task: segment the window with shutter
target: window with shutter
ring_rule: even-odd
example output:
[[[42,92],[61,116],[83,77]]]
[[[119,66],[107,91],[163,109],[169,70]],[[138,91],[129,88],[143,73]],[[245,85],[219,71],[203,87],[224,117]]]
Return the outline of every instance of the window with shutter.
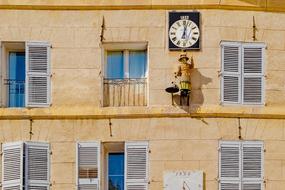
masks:
[[[256,141],[243,141],[239,142],[227,141],[221,141],[220,143],[219,166],[220,190],[262,190],[263,188],[263,143]]]
[[[1,45],[1,72],[3,80],[3,85],[1,85],[1,96],[0,100],[3,107],[45,107],[49,106],[51,101],[50,92],[50,45],[45,42],[2,42]]]
[[[240,190],[241,174],[241,170],[240,149],[240,143],[236,142],[225,142],[227,143],[222,142],[220,145],[220,163],[219,161],[220,170],[219,177],[221,181],[220,188],[220,190]]]
[[[240,60],[241,50],[240,45],[236,43],[228,43],[222,45],[222,90],[222,101],[226,103],[240,103],[241,79],[240,71],[241,59]]]
[[[30,107],[44,107],[50,105],[50,76],[51,78],[50,69],[50,45],[47,43],[28,42],[26,45],[26,68],[27,66],[26,73],[26,105]]]
[[[223,103],[228,104],[264,104],[264,53],[265,45],[261,43],[252,43],[230,42],[221,42],[222,54],[222,69],[221,92],[221,99]]]
[[[2,182],[3,190],[22,190],[23,188],[23,144],[22,142],[18,142],[16,143],[9,143],[3,144],[2,151],[3,149],[2,164],[2,169],[3,173],[2,178]]]
[[[33,142],[27,142],[25,147],[25,155],[26,171],[26,175],[25,173],[27,183],[26,184],[26,189],[33,190],[31,189],[44,190],[48,190],[49,188],[49,144],[45,143]]]
[[[23,190],[23,186],[28,190],[49,190],[49,146],[47,143],[31,142],[19,142],[15,143],[9,143],[3,144],[3,154],[2,158],[3,170],[2,180],[3,184],[3,190]]]
[[[98,142],[81,142],[77,144],[77,174],[78,178],[77,180],[78,190],[99,190],[100,185],[100,143]]]
[[[244,45],[242,46],[243,52],[243,102],[246,104],[259,104],[263,103],[263,85],[264,81],[263,64],[264,60],[263,59],[263,55],[264,47],[259,45]]]
[[[243,190],[262,190],[263,178],[263,151],[264,153],[263,143],[257,142],[251,142],[247,141],[249,142],[243,142],[242,145],[242,167],[243,185]]]
[[[126,154],[125,163],[125,184],[126,190],[136,190],[134,189],[146,190],[148,186],[148,143],[146,142],[126,142],[125,145],[125,156]]]

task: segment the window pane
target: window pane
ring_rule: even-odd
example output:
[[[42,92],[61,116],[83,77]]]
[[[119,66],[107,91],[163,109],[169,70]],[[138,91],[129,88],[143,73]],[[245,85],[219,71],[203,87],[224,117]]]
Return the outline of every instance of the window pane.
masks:
[[[130,78],[143,78],[145,77],[146,69],[146,51],[130,51],[129,54],[129,72]]]
[[[21,52],[12,52],[10,53],[9,54],[9,74],[7,83],[9,88],[9,99],[8,106],[11,107],[24,107],[25,103],[25,93],[24,95],[25,89],[25,53]]]
[[[124,78],[124,63],[123,52],[121,51],[111,51],[107,52],[107,62],[106,77],[112,79],[116,79],[116,78],[120,79]]]
[[[109,190],[123,190],[124,188],[124,153],[111,153],[109,154],[108,163],[108,172],[109,186]]]

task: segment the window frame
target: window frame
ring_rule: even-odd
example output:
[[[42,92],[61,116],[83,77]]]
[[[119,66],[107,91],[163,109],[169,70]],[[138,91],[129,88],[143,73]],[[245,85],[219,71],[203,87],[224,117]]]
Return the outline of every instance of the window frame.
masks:
[[[19,183],[19,186],[22,188],[28,189],[29,186],[32,186],[45,187],[49,190],[50,189],[51,179],[51,164],[50,149],[51,151],[50,143],[42,141],[14,141],[16,142],[11,142],[3,143],[1,146],[2,153],[1,158],[2,164],[1,162],[2,168],[2,186],[8,185],[7,186],[7,187],[11,186],[15,186],[15,184]],[[46,174],[47,180],[30,179],[28,178],[29,172],[29,167],[33,167],[33,164],[29,163],[34,161],[32,160],[29,161],[28,153],[29,149],[33,149],[32,148],[44,150],[48,151],[47,152],[47,159],[46,161],[47,169],[45,170]],[[5,153],[4,151],[8,149],[12,149],[16,148],[19,147],[20,149],[20,154],[19,152],[20,160],[20,179],[12,180],[9,182],[5,183],[4,176],[4,170],[5,164],[4,159]]]
[[[17,109],[34,108],[46,108],[51,106],[52,98],[51,87],[52,89],[51,82],[51,43],[44,41],[1,41],[0,44],[1,45],[0,52],[1,83],[0,86],[1,93],[0,94],[0,102],[2,108]],[[28,53],[28,48],[34,46],[38,46],[41,48],[47,48],[46,54],[47,58],[46,60],[47,68],[47,72],[45,75],[47,78],[47,102],[31,102],[28,97],[28,90],[29,86],[28,77],[32,76],[32,77],[36,78],[34,74],[39,74],[44,75],[40,72],[36,73],[37,72],[32,72],[28,71],[29,67]],[[8,87],[4,83],[4,77],[8,78],[9,58],[9,52],[25,52],[25,98],[23,107],[9,107],[8,104],[9,99],[9,94]]]
[[[223,140],[219,141],[218,165],[219,189],[220,190],[221,190],[221,184],[224,183],[234,183],[239,184],[239,189],[242,189],[243,184],[261,184],[261,190],[264,190],[264,183],[263,185],[264,177],[264,150],[264,142],[262,141],[246,141],[248,140],[242,141],[232,141]],[[260,147],[262,148],[261,157],[261,175],[260,179],[258,178],[249,179],[247,178],[243,178],[243,156],[244,152],[243,149],[244,145],[249,146],[256,147]],[[227,147],[239,147],[239,177],[235,178],[225,177],[227,178],[222,178],[221,175],[221,148],[222,146]]]
[[[25,42],[2,41],[1,43],[0,41],[1,47],[0,55],[1,73],[1,83],[0,87],[1,91],[1,107],[12,109],[21,109],[27,107],[25,102],[27,101],[24,98],[24,107],[9,107],[9,94],[8,85],[5,85],[5,79],[8,79],[9,75],[9,54],[12,52],[21,52],[25,53]],[[26,72],[26,62],[25,64],[25,74]],[[26,77],[25,79],[25,84],[26,82]],[[26,97],[26,92],[24,92],[25,94]]]
[[[101,50],[101,69],[99,74],[101,79],[100,98],[100,107],[104,108],[104,98],[104,81],[106,72],[107,58],[107,51],[117,51],[132,50],[136,51],[137,50],[145,50],[146,52],[146,69],[145,73],[146,85],[147,89],[146,90],[146,101],[147,99],[146,106],[143,107],[148,107],[149,105],[150,94],[149,91],[149,43],[144,41],[138,41],[134,42],[105,42],[100,44]]]
[[[265,84],[266,86],[265,79],[266,54],[265,52],[266,48],[266,44],[262,42],[250,42],[228,41],[221,41],[220,45],[221,59],[221,64],[220,77],[221,75],[220,84],[220,99],[221,105],[225,106],[230,105],[230,106],[234,105],[241,106],[264,106],[265,104],[265,92],[266,89]],[[224,54],[223,50],[224,46],[234,46],[239,47],[239,62],[238,75],[236,74],[232,74],[238,76],[240,81],[239,82],[239,101],[237,102],[230,102],[224,101],[224,75],[229,76],[224,70]],[[247,48],[245,47],[260,48],[262,49],[262,59],[261,57],[262,63],[262,73],[258,74],[256,73],[252,73],[250,74],[244,73],[244,48]],[[253,77],[256,76],[261,77],[262,82],[261,83],[261,102],[255,103],[253,102],[249,103],[245,103],[244,100],[244,78],[247,77]],[[229,73],[230,75],[233,73]]]

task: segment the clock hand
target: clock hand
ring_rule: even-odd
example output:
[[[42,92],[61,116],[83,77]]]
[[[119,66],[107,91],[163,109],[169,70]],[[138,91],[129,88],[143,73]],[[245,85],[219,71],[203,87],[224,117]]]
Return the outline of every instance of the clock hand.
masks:
[[[181,38],[184,39],[185,39],[187,31],[187,29],[185,25],[184,26],[184,30]]]
[[[187,36],[187,40],[189,40],[191,34],[191,30],[190,30]]]

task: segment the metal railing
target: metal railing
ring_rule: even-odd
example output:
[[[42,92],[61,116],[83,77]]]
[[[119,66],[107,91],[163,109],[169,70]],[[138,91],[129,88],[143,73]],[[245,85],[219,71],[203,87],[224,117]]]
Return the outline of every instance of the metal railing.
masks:
[[[108,106],[112,107],[131,106],[146,106],[147,104],[147,83],[145,78],[141,78],[135,79],[134,78],[128,79],[106,79],[108,78],[104,79],[103,106],[108,107]]]
[[[9,99],[8,106],[17,107],[22,107],[24,105],[25,87],[25,81],[21,80],[11,79],[4,79],[4,84],[8,86],[8,91]]]

